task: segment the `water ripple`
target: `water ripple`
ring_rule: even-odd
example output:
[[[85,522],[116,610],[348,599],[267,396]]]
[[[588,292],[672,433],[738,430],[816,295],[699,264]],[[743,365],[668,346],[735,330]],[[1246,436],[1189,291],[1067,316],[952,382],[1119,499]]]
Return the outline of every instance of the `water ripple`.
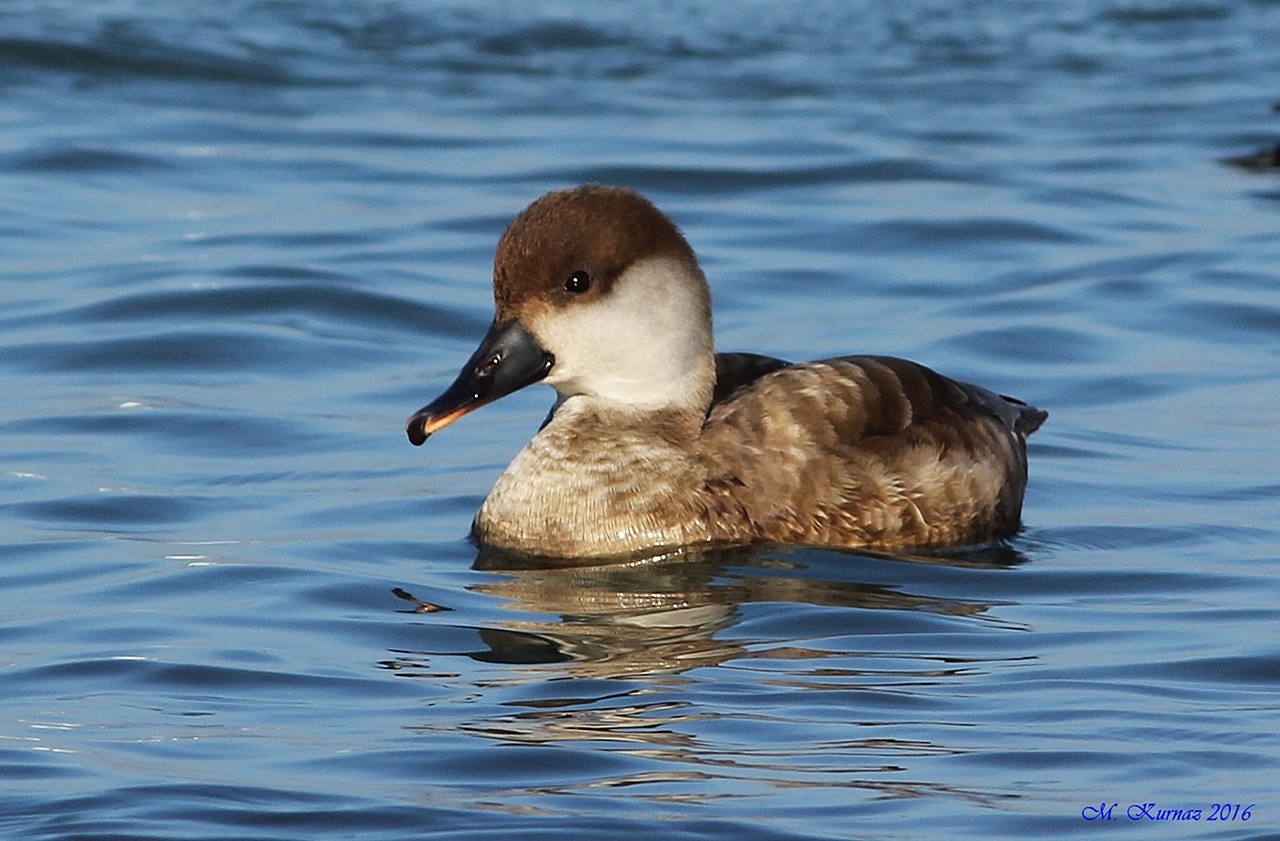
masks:
[[[212,500],[202,500],[192,497],[160,496],[149,494],[104,494],[17,504],[8,507],[21,516],[48,524],[73,529],[120,531],[143,529],[162,524],[169,525],[191,521],[204,509],[216,507]]]
[[[106,78],[131,77],[145,79],[161,79],[172,82],[205,81],[264,84],[278,84],[287,77],[276,66],[239,55],[220,54],[154,37],[138,26],[107,24],[91,43],[76,43],[45,38],[0,38],[0,63],[17,68],[25,68]]]
[[[129,174],[168,171],[176,168],[162,157],[118,150],[79,145],[57,148],[46,148],[21,154],[8,154],[4,166],[18,172],[61,174],[86,174],[95,172]]]
[[[4,355],[29,369],[50,372],[226,371],[241,368],[291,370],[306,357],[294,340],[245,331],[216,331],[178,330],[143,336],[133,336],[103,340],[40,342],[11,346]]]
[[[169,321],[175,318],[223,321],[249,316],[288,317],[280,320],[307,320],[354,325],[374,336],[388,327],[400,332],[471,338],[485,325],[451,308],[367,290],[349,288],[333,282],[341,278],[333,273],[288,266],[253,266],[235,270],[239,276],[266,277],[287,282],[196,290],[153,291],[121,296],[81,308],[71,313],[73,318],[88,323],[111,324],[129,320]]]
[[[680,194],[693,194],[750,192],[772,187],[802,187],[815,185],[892,183],[902,181],[967,183],[977,177],[960,169],[926,159],[883,159],[832,164],[803,168],[734,169],[637,167],[608,166],[567,171],[558,177],[562,180],[580,180],[614,184],[633,185],[638,189]]]

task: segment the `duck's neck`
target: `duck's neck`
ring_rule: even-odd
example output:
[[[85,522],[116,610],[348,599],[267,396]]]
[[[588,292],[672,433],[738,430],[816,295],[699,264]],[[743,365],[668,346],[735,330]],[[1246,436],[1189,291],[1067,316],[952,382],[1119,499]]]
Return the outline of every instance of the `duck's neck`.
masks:
[[[573,439],[576,446],[589,448],[597,444],[608,447],[624,441],[629,445],[660,446],[659,442],[680,448],[691,448],[695,446],[705,420],[709,399],[704,400],[700,390],[686,395],[689,399],[678,405],[665,400],[654,404],[642,402],[617,403],[583,395],[559,398],[540,434],[555,424],[555,437]]]

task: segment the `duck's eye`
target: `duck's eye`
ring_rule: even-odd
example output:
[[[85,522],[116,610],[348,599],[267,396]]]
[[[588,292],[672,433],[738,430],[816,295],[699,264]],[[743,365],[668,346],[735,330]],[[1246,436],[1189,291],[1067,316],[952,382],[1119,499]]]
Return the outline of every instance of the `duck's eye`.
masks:
[[[583,270],[578,270],[569,276],[564,285],[564,289],[568,292],[575,294],[580,294],[590,290],[592,283],[592,279],[589,273]]]

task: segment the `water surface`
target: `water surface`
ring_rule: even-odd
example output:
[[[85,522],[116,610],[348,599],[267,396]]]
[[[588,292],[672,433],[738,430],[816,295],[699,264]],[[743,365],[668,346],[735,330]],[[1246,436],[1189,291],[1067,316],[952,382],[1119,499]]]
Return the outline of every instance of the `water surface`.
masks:
[[[1274,838],[1280,821],[1277,615],[1280,176],[1223,166],[1219,159],[1275,146],[1280,8],[1269,2],[901,4],[235,2],[211,4],[23,2],[0,5],[0,693],[0,832],[15,839],[601,838],[1064,838],[1144,823],[1148,837]],[[545,387],[518,393],[411,449],[401,423],[449,382],[489,322],[492,246],[509,218],[542,192],[591,179],[641,189],[675,218],[700,254],[714,290],[718,347],[801,359],[856,352],[897,353],[1035,403],[1052,414],[1033,440],[1025,532],[1002,550],[921,560],[776,546],[644,564],[515,570],[466,541],[469,520],[500,469],[535,430],[552,398]],[[419,613],[395,588],[445,610]]]

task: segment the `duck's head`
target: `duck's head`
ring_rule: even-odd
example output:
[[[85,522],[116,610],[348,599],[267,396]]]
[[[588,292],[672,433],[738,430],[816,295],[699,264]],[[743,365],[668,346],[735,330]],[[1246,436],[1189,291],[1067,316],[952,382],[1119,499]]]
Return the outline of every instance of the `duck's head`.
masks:
[[[562,401],[580,396],[617,409],[641,412],[674,409],[703,412],[710,401],[715,378],[709,292],[693,252],[675,225],[644,197],[623,188],[589,185],[545,194],[514,219],[498,243],[494,265],[495,318],[488,332],[453,384],[439,397],[410,418],[405,429],[414,445],[463,415],[533,382],[553,385]]]

